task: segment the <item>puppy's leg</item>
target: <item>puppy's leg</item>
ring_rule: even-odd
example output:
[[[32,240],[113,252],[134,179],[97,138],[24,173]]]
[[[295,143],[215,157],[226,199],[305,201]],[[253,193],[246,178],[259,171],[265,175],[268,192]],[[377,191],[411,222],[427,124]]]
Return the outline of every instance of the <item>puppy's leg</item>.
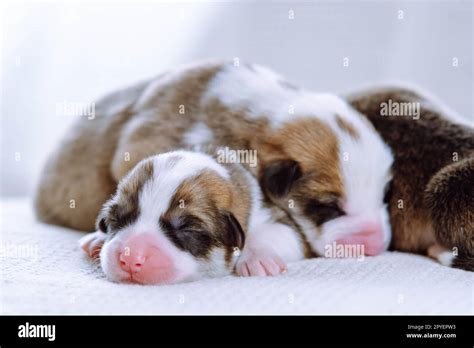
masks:
[[[446,248],[438,244],[434,244],[428,248],[427,253],[429,257],[437,261],[441,264],[447,266],[451,266],[454,258],[455,257],[453,251]]]
[[[79,245],[87,254],[90,258],[95,259],[99,257],[102,247],[106,240],[106,234],[101,231],[96,231],[98,232],[91,233],[83,237],[79,241]]]
[[[467,270],[474,271],[474,158],[468,158],[454,163],[440,170],[429,182],[425,195],[426,204],[429,208],[434,230],[439,247],[433,246],[428,251],[429,255],[438,259],[441,263]]]
[[[286,271],[286,263],[289,262],[299,260],[304,258],[303,246],[297,233],[288,226],[280,223],[263,223],[255,226],[249,230],[245,245],[236,266],[236,273],[241,276],[258,276],[277,275]]]

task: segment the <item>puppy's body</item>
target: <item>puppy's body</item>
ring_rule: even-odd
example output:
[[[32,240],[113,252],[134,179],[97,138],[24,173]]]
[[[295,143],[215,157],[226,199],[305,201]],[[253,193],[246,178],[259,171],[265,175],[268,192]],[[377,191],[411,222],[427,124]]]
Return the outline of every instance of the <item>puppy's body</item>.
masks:
[[[474,130],[470,126],[449,120],[442,109],[420,93],[404,88],[390,88],[386,87],[362,91],[349,96],[349,100],[354,107],[367,116],[384,139],[390,146],[395,156],[393,171],[393,181],[390,198],[390,213],[393,232],[392,247],[397,250],[429,254],[445,264],[473,271],[474,267]],[[382,116],[381,108],[389,102],[394,103],[419,103],[420,108],[419,120],[408,117],[394,117]],[[449,250],[447,253],[440,253],[441,249],[433,246],[437,245]]]
[[[139,162],[131,172],[120,181],[117,191],[111,199],[106,202],[97,220],[97,232],[83,238],[81,242],[83,249],[92,257],[100,255],[100,262],[107,277],[113,281],[131,281],[146,284],[173,283],[229,274],[235,270],[241,276],[260,275],[275,275],[285,270],[285,263],[304,258],[304,246],[297,234],[288,226],[274,221],[270,210],[263,206],[263,198],[259,186],[254,177],[238,164],[220,164],[209,155],[190,151],[175,151],[150,157]],[[236,249],[243,249],[239,256]]]
[[[344,101],[334,95],[313,93],[293,86],[272,71],[256,65],[235,66],[227,63],[209,63],[181,69],[161,75],[155,79],[108,97],[100,103],[94,120],[81,120],[48,163],[41,181],[36,201],[37,214],[44,221],[84,230],[93,230],[94,220],[101,206],[113,192],[116,185],[141,159],[178,148],[200,145],[226,146],[236,150],[256,151],[258,157],[257,166],[248,168],[256,177],[261,186],[267,201],[280,208],[281,218],[291,222],[311,247],[305,255],[324,255],[327,247],[334,243],[363,245],[366,255],[375,255],[386,249],[390,240],[390,230],[386,207],[383,202],[384,190],[390,178],[391,154],[369,122]],[[71,199],[75,199],[75,209],[69,209]]]

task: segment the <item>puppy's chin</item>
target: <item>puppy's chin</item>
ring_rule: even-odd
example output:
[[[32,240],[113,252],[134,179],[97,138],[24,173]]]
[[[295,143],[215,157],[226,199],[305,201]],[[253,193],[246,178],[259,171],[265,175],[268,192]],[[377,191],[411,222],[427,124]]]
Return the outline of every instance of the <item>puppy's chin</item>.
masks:
[[[184,283],[194,281],[200,278],[196,275],[182,275],[176,274],[175,270],[157,270],[155,274],[151,275],[148,275],[145,277],[139,273],[130,275],[129,273],[122,277],[117,279],[108,277],[108,279],[114,282],[119,283],[125,283],[147,285],[169,285],[179,283]]]

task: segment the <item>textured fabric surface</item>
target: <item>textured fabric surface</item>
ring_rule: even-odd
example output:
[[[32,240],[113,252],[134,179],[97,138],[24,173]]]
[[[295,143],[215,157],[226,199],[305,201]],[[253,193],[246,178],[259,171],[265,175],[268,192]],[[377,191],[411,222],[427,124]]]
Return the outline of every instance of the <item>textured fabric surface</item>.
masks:
[[[313,259],[290,264],[286,275],[270,278],[241,278],[232,276],[189,283],[165,286],[149,286],[118,284],[107,281],[98,269],[86,258],[78,247],[78,240],[84,233],[39,223],[35,220],[30,200],[3,200],[0,205],[1,247],[0,253],[1,261],[0,313],[5,314],[168,314],[322,314],[470,314],[474,312],[473,273],[447,268],[421,256],[392,252],[359,261],[355,259]]]

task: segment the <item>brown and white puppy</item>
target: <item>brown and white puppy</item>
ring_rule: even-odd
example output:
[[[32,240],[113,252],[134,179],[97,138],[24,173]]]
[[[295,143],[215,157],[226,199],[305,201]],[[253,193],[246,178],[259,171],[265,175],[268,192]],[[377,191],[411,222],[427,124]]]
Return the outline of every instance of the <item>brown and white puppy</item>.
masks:
[[[44,221],[92,231],[95,219],[102,205],[113,192],[118,182],[144,158],[175,149],[208,144],[229,147],[234,150],[256,151],[258,159],[255,166],[247,165],[262,187],[266,200],[279,207],[299,232],[308,245],[305,255],[332,256],[331,248],[336,245],[360,246],[361,252],[367,255],[376,255],[387,249],[390,239],[390,231],[384,193],[391,176],[392,154],[370,123],[344,100],[334,95],[314,93],[294,86],[269,69],[255,65],[236,65],[228,63],[206,63],[171,71],[151,80],[112,95],[100,101],[93,120],[81,119],[48,162],[39,186],[36,202],[37,215]],[[76,200],[75,209],[68,208],[71,199]]]
[[[98,231],[82,238],[80,242],[83,249],[93,258],[99,257],[102,268],[108,279],[118,282],[134,282],[144,284],[166,284],[227,275],[235,271],[242,276],[257,275],[261,276],[278,274],[284,271],[286,262],[293,261],[303,258],[303,245],[296,232],[287,226],[273,221],[270,210],[263,206],[262,197],[258,184],[253,176],[239,164],[219,163],[209,155],[199,152],[175,151],[150,157],[139,162],[131,172],[121,180],[113,197],[106,202],[97,220]]]
[[[393,181],[389,196],[391,223],[393,232],[392,248],[403,251],[428,254],[443,264],[467,270],[474,271],[474,133],[472,116],[467,124],[451,111],[417,88],[383,87],[379,86],[352,94],[348,98],[353,106],[368,117],[382,137],[390,146],[395,156],[393,171]],[[381,109],[390,105],[416,112],[388,116]]]

